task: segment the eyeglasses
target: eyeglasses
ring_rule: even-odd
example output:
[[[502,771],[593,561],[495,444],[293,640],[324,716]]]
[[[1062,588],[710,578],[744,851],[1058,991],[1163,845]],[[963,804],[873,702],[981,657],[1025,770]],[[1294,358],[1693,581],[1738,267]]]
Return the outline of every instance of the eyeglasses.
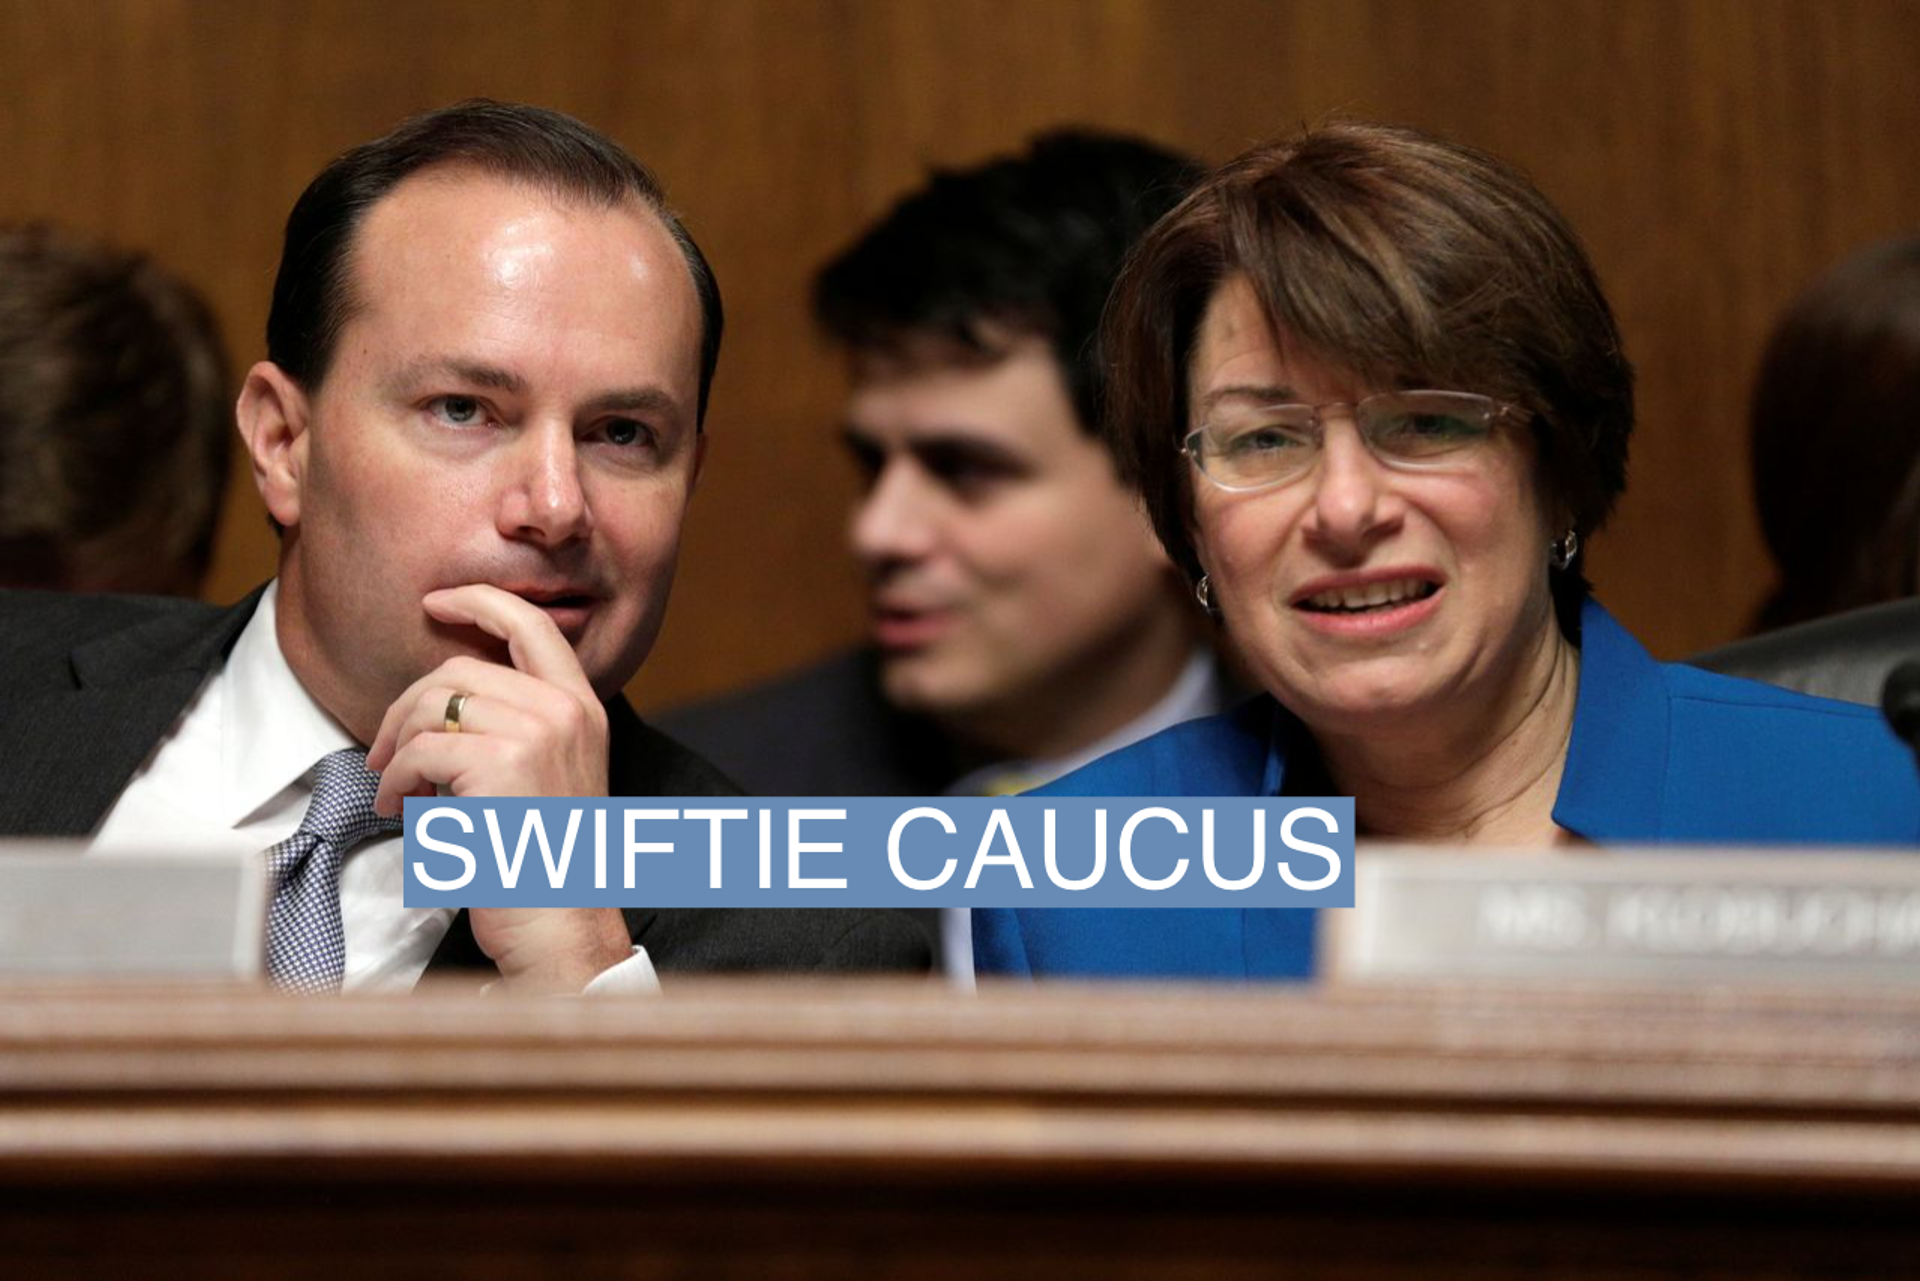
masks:
[[[1484,454],[1499,419],[1523,414],[1514,406],[1478,394],[1432,390],[1410,390],[1376,394],[1351,405],[1339,401],[1315,405],[1294,403],[1231,409],[1185,438],[1181,449],[1208,480],[1221,489],[1240,492],[1264,489],[1293,481],[1310,470],[1322,454],[1328,410],[1351,417],[1367,450],[1385,466],[1412,471],[1470,467]]]

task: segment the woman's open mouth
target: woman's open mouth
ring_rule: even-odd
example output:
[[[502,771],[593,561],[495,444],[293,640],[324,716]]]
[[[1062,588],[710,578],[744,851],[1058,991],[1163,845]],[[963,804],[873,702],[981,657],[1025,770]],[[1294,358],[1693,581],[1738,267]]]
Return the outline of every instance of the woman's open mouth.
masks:
[[[1427,600],[1439,590],[1439,583],[1427,579],[1405,578],[1328,589],[1314,594],[1298,602],[1298,607],[1311,612],[1348,615],[1385,612],[1407,604]]]
[[[1392,574],[1365,581],[1339,583],[1310,591],[1293,602],[1298,617],[1312,630],[1327,636],[1357,639],[1385,639],[1426,622],[1438,609],[1445,585],[1435,576],[1424,574]]]

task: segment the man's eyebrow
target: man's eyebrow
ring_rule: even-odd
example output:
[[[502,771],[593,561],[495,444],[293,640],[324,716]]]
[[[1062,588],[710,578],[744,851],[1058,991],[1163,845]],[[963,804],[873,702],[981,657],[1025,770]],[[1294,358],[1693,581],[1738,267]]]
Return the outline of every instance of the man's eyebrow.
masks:
[[[618,412],[642,414],[651,413],[678,416],[681,411],[680,402],[665,389],[654,386],[615,389],[592,397],[581,407],[583,413],[599,413]]]
[[[519,394],[525,390],[524,380],[509,370],[487,364],[456,359],[427,359],[404,366],[389,381],[389,387],[396,390],[410,391],[423,383],[444,379],[467,385]]]
[[[897,442],[898,448],[922,458],[932,457],[965,458],[1012,470],[1023,470],[1032,465],[1030,459],[1016,448],[994,439],[963,430],[933,430],[915,432]],[[892,446],[856,426],[843,427],[842,438],[848,448],[860,453],[886,453]]]
[[[503,391],[517,395],[526,392],[526,380],[510,370],[481,362],[444,358],[423,360],[406,366],[395,375],[389,384],[396,392],[409,393],[424,383],[446,380],[462,385]],[[581,413],[592,414],[612,412],[681,414],[679,401],[664,389],[653,386],[614,389],[594,396],[581,406]]]
[[[1199,408],[1203,416],[1224,401],[1241,401],[1258,405],[1268,405],[1299,402],[1300,394],[1292,388],[1284,385],[1267,385],[1235,384],[1212,389],[1200,401]]]
[[[1011,472],[1026,471],[1032,464],[1028,457],[1017,450],[996,440],[969,435],[932,433],[912,440],[908,447],[924,460],[963,459],[970,463],[988,466]]]

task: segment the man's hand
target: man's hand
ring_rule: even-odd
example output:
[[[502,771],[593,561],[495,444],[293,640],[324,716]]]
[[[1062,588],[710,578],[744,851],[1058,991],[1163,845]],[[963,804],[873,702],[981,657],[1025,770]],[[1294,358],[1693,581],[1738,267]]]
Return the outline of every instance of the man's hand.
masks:
[[[368,754],[368,766],[382,776],[374,808],[383,815],[398,815],[405,796],[434,796],[441,787],[454,796],[600,797],[608,791],[608,733],[606,713],[566,639],[543,610],[502,589],[478,584],[429,593],[422,601],[427,613],[442,623],[474,626],[507,643],[511,668],[464,655],[450,659],[414,683],[388,709]],[[588,980],[632,953],[624,922],[616,909],[546,909],[492,908],[471,911],[475,939],[513,987],[577,992]],[[467,694],[456,733],[446,731],[447,704],[455,693]]]
[[[417,681],[389,707],[369,752],[368,766],[382,775],[375,811],[390,816],[399,814],[404,796],[434,796],[439,785],[455,796],[605,796],[608,762],[606,715],[568,642],[542,610],[511,593],[483,584],[431,592],[422,601],[428,613],[442,623],[474,626],[508,644],[511,668],[469,656],[451,658]],[[449,699],[458,692],[467,695],[456,733],[444,730]]]

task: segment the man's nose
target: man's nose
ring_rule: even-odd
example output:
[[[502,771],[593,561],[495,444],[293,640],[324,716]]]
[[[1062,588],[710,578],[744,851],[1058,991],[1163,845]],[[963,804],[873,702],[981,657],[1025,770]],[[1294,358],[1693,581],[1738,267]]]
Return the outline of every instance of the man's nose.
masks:
[[[504,536],[554,548],[586,536],[592,529],[592,517],[581,476],[581,459],[570,423],[555,422],[526,426],[509,451],[508,471],[499,513],[499,532]]]
[[[1394,491],[1392,473],[1367,447],[1357,426],[1349,419],[1326,422],[1319,460],[1308,482],[1314,487],[1307,525],[1308,535],[1326,546],[1350,555],[1363,554],[1369,546],[1398,523],[1402,505]]]
[[[883,464],[867,493],[854,510],[850,528],[850,544],[854,555],[870,568],[919,559],[930,553],[936,541],[937,499],[909,461],[897,459]]]

